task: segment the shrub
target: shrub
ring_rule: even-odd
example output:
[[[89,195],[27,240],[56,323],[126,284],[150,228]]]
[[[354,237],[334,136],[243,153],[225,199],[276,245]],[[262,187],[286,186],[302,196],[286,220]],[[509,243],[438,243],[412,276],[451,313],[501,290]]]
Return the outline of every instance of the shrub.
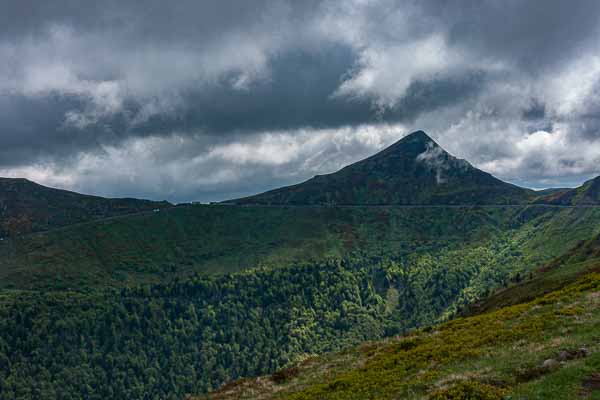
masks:
[[[502,400],[506,393],[504,389],[475,381],[461,381],[448,388],[441,389],[431,394],[429,398],[431,400]]]
[[[274,383],[279,384],[283,383],[296,376],[299,374],[299,369],[296,367],[290,367],[288,368],[282,369],[277,371],[272,374],[271,379],[272,379]]]

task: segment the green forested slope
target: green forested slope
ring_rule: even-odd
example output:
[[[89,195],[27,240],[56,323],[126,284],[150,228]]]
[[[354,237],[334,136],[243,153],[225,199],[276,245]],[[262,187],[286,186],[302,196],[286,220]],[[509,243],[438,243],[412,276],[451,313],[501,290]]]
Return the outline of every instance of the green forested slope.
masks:
[[[598,231],[596,209],[562,209],[551,215],[537,209],[525,209],[507,220],[514,222],[514,229],[491,231],[467,245],[418,247],[426,250],[397,257],[352,253],[342,260],[291,265],[283,264],[222,275],[195,275],[168,283],[86,291],[41,291],[3,290],[0,305],[0,398],[32,399],[125,398],[132,399],[181,398],[188,393],[199,393],[236,378],[269,373],[310,355],[334,350],[444,321],[460,312],[469,312],[465,305],[515,281],[536,279],[539,262],[562,254],[571,241],[555,239],[544,235],[568,234],[577,245],[577,237],[588,238]],[[455,223],[464,214],[450,214],[457,234],[469,225]],[[429,218],[440,217],[439,211],[428,210]],[[434,235],[434,226],[428,223],[427,233]]]
[[[88,293],[60,292],[4,292],[0,312],[0,383],[2,398],[119,398],[180,398],[186,393],[198,393],[232,379],[271,372],[306,354],[319,353],[404,331],[418,324],[431,323],[443,316],[444,311],[461,303],[464,290],[479,290],[482,283],[488,287],[500,284],[508,277],[508,271],[484,274],[485,261],[480,259],[481,249],[470,253],[437,259],[427,258],[427,269],[403,270],[392,262],[350,261],[251,271],[217,277],[197,277],[181,283]],[[461,268],[460,263],[471,260],[470,268]]]
[[[359,347],[308,359],[276,372],[270,376],[233,382],[208,396],[211,400],[270,399],[318,400],[337,399],[400,399],[463,400],[600,399],[600,242],[598,237],[581,245],[547,269],[540,270],[528,281],[497,293],[483,303],[474,316],[458,319],[383,341],[366,343]],[[503,307],[499,299],[511,302]]]

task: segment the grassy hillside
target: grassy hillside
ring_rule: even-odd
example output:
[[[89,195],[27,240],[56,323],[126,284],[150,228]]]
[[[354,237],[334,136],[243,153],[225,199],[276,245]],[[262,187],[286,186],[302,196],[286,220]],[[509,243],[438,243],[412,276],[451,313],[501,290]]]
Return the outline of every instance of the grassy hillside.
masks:
[[[46,187],[24,179],[0,178],[0,238],[3,238],[60,227],[82,222],[128,214],[151,211],[155,209],[170,207],[170,203],[133,199],[111,199],[87,195]]]
[[[214,400],[247,399],[408,399],[453,400],[550,399],[600,398],[600,278],[599,239],[595,238],[562,258],[548,270],[540,270],[531,281],[505,290],[491,297],[480,309],[488,311],[469,317],[461,318],[384,341],[367,343],[358,347],[320,357],[309,358],[266,377],[236,381],[225,386],[207,397]],[[516,304],[503,307],[499,299],[508,300]]]
[[[600,208],[562,208],[542,206],[502,207],[317,207],[203,206],[172,207],[157,213],[150,213],[111,219],[22,236],[0,242],[0,287],[19,289],[54,289],[123,286],[162,281],[195,273],[211,274],[232,272],[259,266],[273,266],[350,257],[389,258],[407,265],[415,265],[414,258],[423,255],[438,255],[442,251],[480,246],[491,248],[492,243],[507,241],[521,260],[533,264],[538,264],[562,253],[582,240],[587,239],[600,228]]]
[[[23,236],[0,242],[0,281],[2,286],[16,288],[77,288],[94,286],[123,285],[157,281],[194,272],[209,273],[231,272],[260,265],[277,265],[346,257],[353,253],[369,256],[402,258],[414,253],[426,253],[448,247],[455,247],[488,241],[499,233],[520,225],[529,217],[519,208],[474,208],[322,207],[263,207],[201,206],[174,207],[160,212],[119,218]],[[556,211],[540,209],[540,213]]]

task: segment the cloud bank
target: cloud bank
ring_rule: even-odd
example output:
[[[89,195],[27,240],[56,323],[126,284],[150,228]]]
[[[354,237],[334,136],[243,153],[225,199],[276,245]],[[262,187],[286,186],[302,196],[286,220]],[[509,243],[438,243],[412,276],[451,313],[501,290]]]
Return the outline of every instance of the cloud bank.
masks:
[[[139,196],[180,201],[225,199],[288,184],[337,169],[385,147],[412,130],[424,129],[453,154],[500,177],[528,187],[575,185],[600,172],[600,23],[600,3],[593,1],[506,2],[461,0],[455,2],[371,0],[333,1],[181,1],[171,4],[155,0],[144,2],[102,0],[83,7],[79,1],[60,0],[50,3],[8,0],[0,17],[0,122],[0,176],[25,176],[46,184],[110,196]]]

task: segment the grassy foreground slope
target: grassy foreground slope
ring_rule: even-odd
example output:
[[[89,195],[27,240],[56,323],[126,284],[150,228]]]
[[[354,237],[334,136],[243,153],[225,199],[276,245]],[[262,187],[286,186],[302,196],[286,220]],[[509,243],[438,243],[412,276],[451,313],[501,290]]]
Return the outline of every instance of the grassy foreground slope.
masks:
[[[596,238],[583,244],[566,256],[537,273],[532,280],[496,294],[480,307],[486,312],[415,331],[408,335],[366,344],[337,353],[311,358],[266,377],[235,381],[207,397],[214,400],[245,399],[292,399],[299,400],[320,399],[428,399],[432,400],[571,399],[600,399],[600,257],[600,239]],[[508,299],[517,304],[500,307]]]

